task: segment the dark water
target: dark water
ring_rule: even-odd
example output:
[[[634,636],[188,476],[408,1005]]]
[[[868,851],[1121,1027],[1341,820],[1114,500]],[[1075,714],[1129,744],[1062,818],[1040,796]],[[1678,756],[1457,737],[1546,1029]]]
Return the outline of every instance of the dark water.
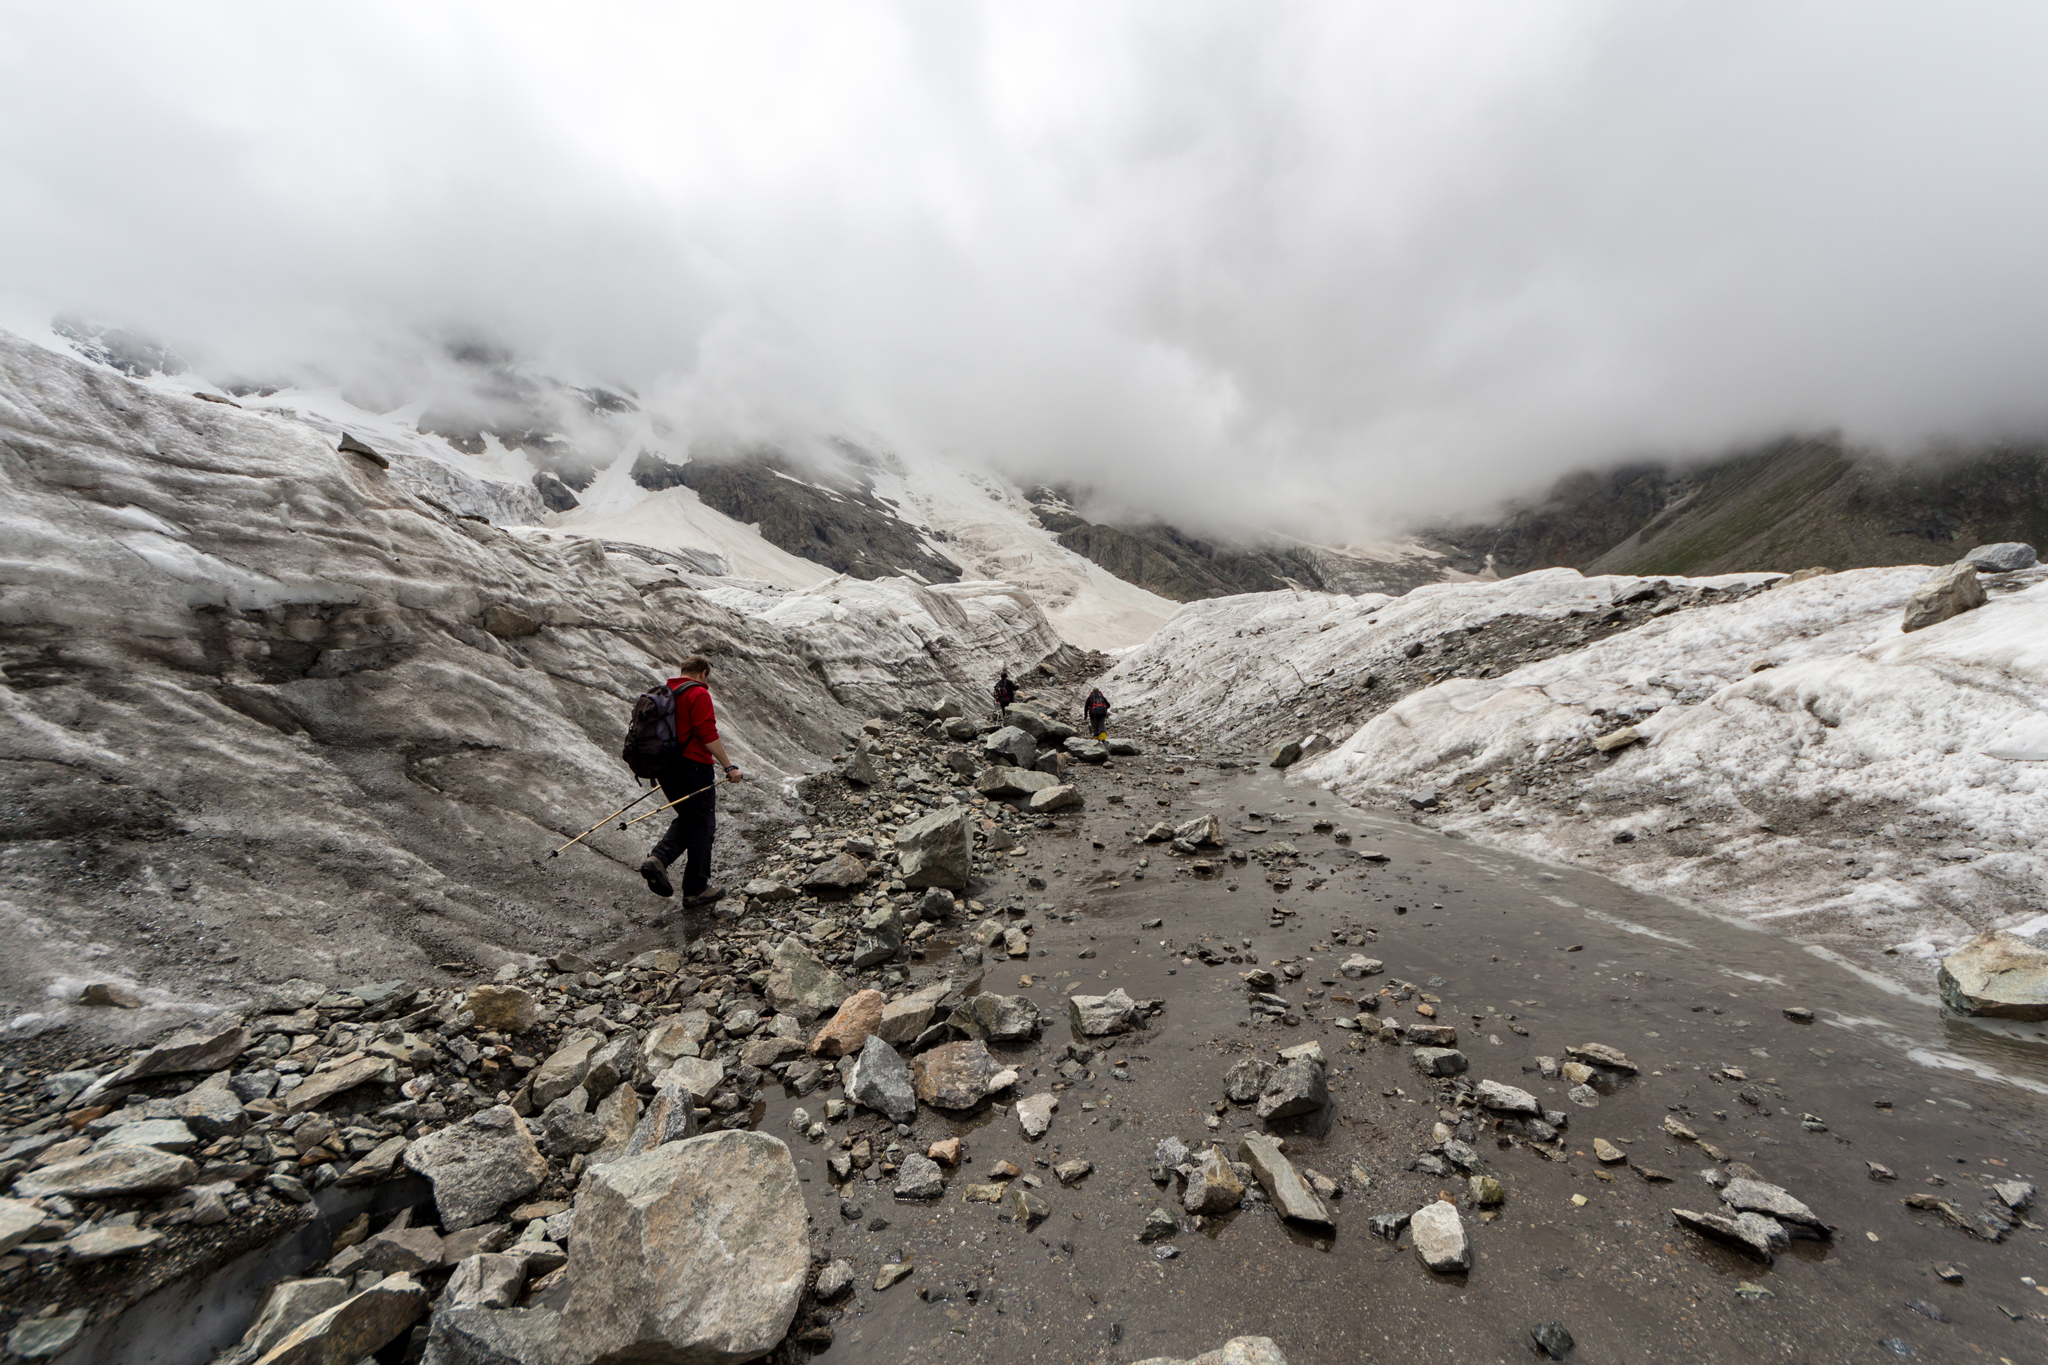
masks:
[[[1036,927],[1031,959],[990,964],[986,989],[1030,995],[1054,1021],[1037,1045],[996,1050],[1026,1073],[1025,1093],[1047,1088],[1069,1037],[1061,996],[1122,988],[1169,1002],[1152,1029],[1109,1046],[1065,1091],[1047,1137],[1027,1144],[1012,1113],[991,1108],[956,1122],[923,1111],[905,1150],[961,1134],[968,1158],[934,1206],[903,1205],[858,1175],[845,1194],[863,1215],[847,1222],[824,1162],[843,1135],[897,1139],[865,1113],[814,1146],[786,1126],[796,1104],[820,1114],[825,1096],[771,1103],[762,1126],[793,1141],[822,1248],[860,1268],[825,1361],[1126,1361],[1198,1354],[1239,1333],[1271,1335],[1295,1365],[1532,1361],[1531,1326],[1560,1320],[1579,1341],[1575,1361],[2037,1361],[2048,1359],[2048,1299],[2022,1277],[2048,1282],[2042,1232],[2020,1227],[2001,1245],[1978,1242],[1899,1202],[1930,1189],[1974,1213],[1990,1179],[2041,1179],[2048,1047],[2035,1026],[1995,1031],[1943,1020],[1931,1002],[1882,985],[1775,936],[1358,810],[1274,774],[1225,775],[1190,764],[1184,776],[1086,773],[1090,807],[1072,834],[1039,833],[979,897],[1025,907]],[[1386,961],[1387,977],[1423,983],[1472,1060],[1471,1075],[1522,1086],[1571,1116],[1566,1164],[1480,1136],[1473,1144],[1509,1194],[1496,1220],[1464,1208],[1476,1261],[1468,1277],[1432,1276],[1409,1249],[1368,1235],[1368,1215],[1411,1211],[1466,1182],[1404,1171],[1437,1118],[1431,1089],[1397,1049],[1320,1022],[1307,988],[1353,993],[1334,967],[1357,950]],[[1292,1158],[1343,1183],[1334,1237],[1308,1237],[1260,1209],[1176,1237],[1171,1261],[1133,1239],[1149,1208],[1174,1202],[1145,1173],[1158,1138],[1237,1143],[1252,1115],[1231,1105],[1210,1132],[1230,1063],[1315,1038],[1330,1060],[1334,1123],[1287,1139]],[[1702,1151],[1661,1131],[1674,1108],[1697,1134],[1787,1188],[1839,1229],[1832,1243],[1800,1242],[1768,1268],[1681,1231],[1669,1208],[1718,1209]],[[1137,829],[1208,810],[1220,814],[1233,848],[1291,841],[1304,855],[1287,892],[1269,890],[1257,864],[1199,880],[1180,857],[1130,844]],[[1305,966],[1281,991],[1307,1018],[1298,1028],[1250,1020],[1239,966],[1189,963],[1182,952],[1206,938]],[[1642,1071],[1585,1109],[1536,1072],[1536,1059],[1588,1041],[1622,1048]],[[1003,1159],[1039,1177],[1052,1215],[1030,1232],[961,1192]],[[1627,1166],[1602,1173],[1590,1150],[1601,1136],[1672,1180],[1652,1185]],[[1035,1164],[1079,1156],[1096,1170],[1072,1189]],[[901,1257],[916,1273],[886,1292],[871,1290],[876,1267]],[[1320,814],[1353,831],[1348,850],[1308,826]],[[1372,946],[1336,946],[1332,932],[1376,927]],[[1293,817],[1248,835],[1246,809]],[[1866,1160],[1889,1165],[1897,1181],[1869,1180]],[[1808,1026],[1783,1017],[1790,1005],[1816,1012]],[[1935,1276],[1944,1263],[1963,1269],[1961,1285]]]

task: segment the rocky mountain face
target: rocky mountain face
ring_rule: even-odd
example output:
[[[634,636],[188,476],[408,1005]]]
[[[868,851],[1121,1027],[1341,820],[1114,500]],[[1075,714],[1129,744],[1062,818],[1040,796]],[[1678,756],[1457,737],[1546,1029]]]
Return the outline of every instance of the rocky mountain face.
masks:
[[[842,443],[845,463],[835,468],[805,468],[780,451],[757,448],[726,458],[694,459],[680,466],[644,457],[633,471],[635,481],[649,490],[680,485],[692,488],[703,502],[736,521],[754,525],[771,544],[855,578],[866,579],[912,574],[926,582],[955,582],[962,577],[961,567],[934,550],[919,528],[904,520],[898,507],[877,494],[868,472],[881,466],[878,456]]]
[[[1374,559],[1308,543],[1275,539],[1268,544],[1232,544],[1195,537],[1163,522],[1114,526],[1090,521],[1073,511],[1075,497],[1071,491],[1040,486],[1029,494],[1039,522],[1057,535],[1058,542],[1128,582],[1175,601],[1188,602],[1243,593],[1295,588],[1342,593],[1400,592],[1421,583],[1442,581],[1447,564],[1426,551]]]
[[[1538,505],[1514,511],[1501,522],[1441,529],[1424,538],[1462,570],[1507,575],[1560,565],[1595,573],[1690,574],[1794,570],[1819,565],[1837,569],[1942,562],[1980,543],[2048,541],[2048,447],[2037,443],[1997,443],[1901,461],[1850,449],[1836,439],[1788,439],[1720,460],[1689,464],[1638,464],[1568,476]]]
[[[926,587],[904,580],[830,581],[803,593],[720,579],[553,531],[509,532],[411,491],[388,456],[300,421],[164,392],[0,334],[0,483],[4,483],[5,611],[0,620],[0,864],[0,992],[14,1036],[83,1020],[70,985],[86,975],[126,982],[151,1008],[123,1012],[122,1028],[146,1028],[234,996],[246,980],[424,977],[450,961],[492,970],[512,953],[553,951],[618,934],[649,908],[634,868],[660,823],[603,832],[553,862],[543,855],[635,793],[616,751],[633,698],[694,651],[716,660],[713,685],[729,747],[755,780],[724,792],[722,859],[740,861],[748,835],[792,816],[789,780],[818,768],[868,716],[982,695],[991,658],[1026,667],[1066,649],[1028,596],[999,584]]]

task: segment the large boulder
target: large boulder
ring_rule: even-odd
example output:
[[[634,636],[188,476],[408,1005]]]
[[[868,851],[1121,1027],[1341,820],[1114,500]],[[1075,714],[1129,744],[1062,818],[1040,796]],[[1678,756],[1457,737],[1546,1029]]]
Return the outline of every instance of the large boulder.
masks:
[[[847,1074],[845,1089],[849,1099],[898,1123],[908,1123],[916,1115],[917,1095],[910,1069],[896,1050],[877,1036],[870,1036]]]
[[[793,1158],[782,1140],[759,1132],[725,1131],[678,1142],[592,1170],[579,1191],[568,1268],[571,1296],[561,1320],[569,1360],[630,1360],[639,1365],[721,1365],[752,1360],[774,1348],[787,1333],[809,1270],[809,1243],[805,1207]]]
[[[1947,1007],[1966,1015],[2033,1021],[2048,1020],[2048,951],[2008,932],[1992,931],[1975,938],[1944,958],[1936,983]]]
[[[1014,725],[1007,725],[985,737],[982,746],[983,757],[991,764],[1030,768],[1037,755],[1037,742],[1028,732]]]
[[[1137,1004],[1124,990],[1118,988],[1103,996],[1076,995],[1068,997],[1068,1010],[1070,1026],[1075,1034],[1082,1037],[1097,1037],[1127,1032],[1137,1027],[1140,1021]]]
[[[888,1044],[903,1044],[914,1041],[931,1023],[939,1005],[952,988],[952,982],[940,981],[883,1006],[877,1026],[871,1032],[877,1033]]]
[[[1964,556],[1963,562],[1981,573],[2000,573],[2013,572],[2033,567],[2038,560],[2034,546],[2018,542],[2007,542],[1976,547]]]
[[[52,1163],[17,1177],[13,1193],[27,1199],[55,1196],[70,1198],[108,1198],[159,1193],[189,1186],[198,1176],[198,1166],[189,1158],[141,1145],[107,1144],[83,1155]]]
[[[853,854],[840,852],[811,868],[802,881],[804,889],[813,892],[832,892],[853,890],[864,885],[868,876],[868,866]]]
[[[766,985],[767,998],[776,1009],[808,1022],[836,1010],[850,993],[844,981],[821,961],[800,939],[793,935],[784,938],[775,950]]]
[[[1076,736],[1068,739],[1062,745],[1063,750],[1079,762],[1094,764],[1105,763],[1110,756],[1106,743],[1089,738]]]
[[[1985,604],[1987,597],[1974,569],[1967,561],[1944,566],[1915,589],[1906,605],[1901,630],[1909,633],[1934,625]]]
[[[235,1060],[253,1041],[234,1018],[193,1027],[173,1034],[160,1043],[138,1054],[127,1064],[104,1079],[95,1090],[155,1076],[224,1069]]]
[[[1017,703],[1005,709],[1003,719],[1011,726],[1021,730],[1036,741],[1053,746],[1061,745],[1065,740],[1077,733],[1074,728],[1056,719],[1039,707],[1026,703]]]
[[[975,787],[980,794],[996,799],[1008,799],[1031,795],[1039,791],[1059,785],[1057,776],[1027,768],[996,765],[985,769],[976,779]]]
[[[918,1099],[937,1108],[959,1110],[972,1108],[988,1094],[990,1083],[998,1069],[985,1044],[978,1039],[948,1043],[919,1054],[912,1063],[915,1092]]]
[[[1329,1097],[1323,1064],[1311,1058],[1301,1057],[1289,1061],[1274,1072],[1262,1088],[1255,1111],[1261,1121],[1296,1117],[1314,1113],[1328,1106]]]
[[[942,808],[901,827],[895,837],[902,881],[912,890],[935,886],[964,892],[971,876],[973,843],[973,815],[969,806],[955,805]]]
[[[531,1194],[546,1175],[547,1165],[524,1121],[507,1105],[488,1108],[413,1142],[405,1151],[405,1165],[431,1181],[443,1229],[452,1232],[491,1220],[502,1208]]]
[[[810,1041],[809,1050],[812,1055],[825,1058],[835,1058],[856,1053],[864,1046],[868,1037],[879,1030],[886,1002],[880,991],[865,989],[851,996],[841,1004],[832,1018]]]
[[[1034,793],[1029,798],[1027,806],[1032,813],[1050,813],[1084,807],[1085,801],[1077,787],[1070,784],[1059,784]]]
[[[1026,997],[983,993],[968,998],[952,1011],[947,1020],[948,1026],[968,1037],[998,1041],[1024,1041],[1036,1035],[1042,1022],[1035,1003]]]
[[[1472,1265],[1471,1247],[1462,1219],[1455,1205],[1443,1200],[1435,1200],[1415,1212],[1410,1218],[1409,1229],[1417,1255],[1430,1270],[1440,1273],[1462,1273],[1470,1270]]]
[[[357,1361],[378,1351],[409,1329],[425,1310],[430,1299],[426,1289],[405,1274],[391,1276],[305,1321],[259,1358],[258,1365],[333,1365]]]

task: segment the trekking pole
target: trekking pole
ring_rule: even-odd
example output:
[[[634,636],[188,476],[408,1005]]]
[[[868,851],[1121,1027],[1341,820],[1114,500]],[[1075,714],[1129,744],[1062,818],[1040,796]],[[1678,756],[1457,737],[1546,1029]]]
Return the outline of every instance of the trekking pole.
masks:
[[[557,857],[560,853],[596,832],[611,820],[622,814],[660,789],[658,785],[642,793],[626,805],[613,812],[579,835],[551,851],[548,856],[551,859]]]
[[[659,814],[695,796],[711,789],[718,784],[715,782],[705,787],[689,793],[670,802],[663,806],[645,813],[629,821],[621,822],[620,829],[624,829],[643,820]]]

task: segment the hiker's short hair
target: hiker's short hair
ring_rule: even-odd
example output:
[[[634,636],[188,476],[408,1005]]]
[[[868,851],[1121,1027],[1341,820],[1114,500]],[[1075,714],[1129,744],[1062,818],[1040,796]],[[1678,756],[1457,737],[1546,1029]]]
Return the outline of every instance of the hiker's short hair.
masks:
[[[708,674],[712,667],[711,661],[700,655],[694,655],[683,660],[679,666],[679,673],[689,675],[701,675]]]

